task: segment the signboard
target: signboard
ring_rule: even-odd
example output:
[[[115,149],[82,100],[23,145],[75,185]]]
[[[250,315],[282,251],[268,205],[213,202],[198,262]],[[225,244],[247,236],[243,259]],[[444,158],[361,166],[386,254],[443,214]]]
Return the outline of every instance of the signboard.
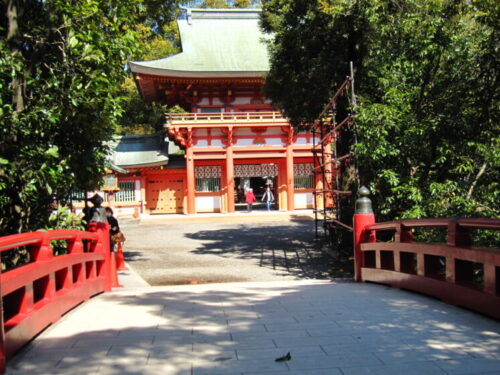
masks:
[[[103,191],[114,191],[119,190],[118,185],[118,180],[116,175],[112,174],[106,174],[104,177],[104,184],[102,188]]]

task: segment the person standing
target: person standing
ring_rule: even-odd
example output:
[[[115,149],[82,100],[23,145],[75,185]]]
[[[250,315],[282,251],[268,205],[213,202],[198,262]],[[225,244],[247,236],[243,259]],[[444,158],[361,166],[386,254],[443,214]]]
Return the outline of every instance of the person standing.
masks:
[[[111,251],[114,251],[115,243],[114,239],[112,237],[121,232],[119,226],[118,221],[113,215],[113,211],[110,207],[106,207],[105,209],[107,220],[109,224],[110,228],[110,247]]]
[[[266,190],[263,195],[262,198],[263,203],[264,201],[266,202],[267,210],[270,211],[271,209],[271,207],[274,201],[274,196],[271,190],[270,186],[267,186]]]
[[[252,206],[256,198],[253,192],[253,189],[249,188],[246,194],[247,212],[251,212],[252,210]]]

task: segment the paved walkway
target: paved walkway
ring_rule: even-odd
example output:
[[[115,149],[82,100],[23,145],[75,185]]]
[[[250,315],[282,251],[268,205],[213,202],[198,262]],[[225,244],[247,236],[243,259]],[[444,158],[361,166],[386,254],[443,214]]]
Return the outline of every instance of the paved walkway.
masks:
[[[132,283],[134,275],[130,274],[122,281],[134,286],[98,296],[74,310],[42,334],[10,363],[8,374],[72,374],[126,375],[131,374],[192,375],[255,374],[311,375],[406,374],[500,374],[500,323],[470,312],[422,296],[371,284],[339,283],[324,281],[295,281],[190,285],[158,287],[141,287]],[[274,361],[290,351],[290,361],[278,362]]]
[[[127,239],[124,249],[125,258],[148,283],[156,286],[201,283],[276,281],[304,279],[331,279],[333,275],[338,276],[340,269],[349,269],[335,262],[321,249],[322,243],[314,241],[314,222],[309,211],[291,213],[274,211],[255,211],[251,213],[182,215],[166,215],[144,218],[139,221],[121,220],[121,227]]]

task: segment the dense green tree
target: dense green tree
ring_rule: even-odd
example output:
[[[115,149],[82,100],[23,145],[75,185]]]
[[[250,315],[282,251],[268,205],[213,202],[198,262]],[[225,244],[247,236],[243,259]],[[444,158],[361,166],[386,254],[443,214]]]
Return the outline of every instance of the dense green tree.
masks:
[[[481,216],[498,217],[500,213],[500,198],[499,65],[499,30],[500,8],[495,0],[434,0],[430,1],[412,0],[263,0],[262,26],[265,30],[274,33],[274,39],[270,44],[271,70],[267,79],[267,94],[292,120],[295,125],[315,119],[334,90],[334,82],[341,83],[349,72],[349,61],[353,61],[356,68],[356,89],[359,105],[356,109],[356,125],[360,140],[357,150],[361,179],[370,186],[379,219],[387,219],[450,216]]]
[[[0,235],[41,228],[47,221],[51,198],[65,199],[72,188],[91,189],[99,185],[106,164],[107,152],[106,142],[111,138],[122,114],[121,101],[118,90],[127,73],[123,69],[126,60],[137,52],[141,35],[138,25],[146,25],[153,30],[163,30],[172,20],[174,1],[139,0],[121,1],[97,0],[74,1],[60,0],[1,0],[0,6]]]

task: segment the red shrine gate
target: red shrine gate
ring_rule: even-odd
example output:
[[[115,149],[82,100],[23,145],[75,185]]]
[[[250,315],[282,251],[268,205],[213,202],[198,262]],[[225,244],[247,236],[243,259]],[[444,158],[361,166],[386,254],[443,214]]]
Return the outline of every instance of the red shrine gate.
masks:
[[[252,187],[252,178],[261,178],[263,182],[259,188],[269,184],[274,191],[279,209],[286,210],[312,207],[313,188],[321,181],[313,176],[313,135],[309,132],[295,134],[292,128],[279,112],[224,112],[215,114],[203,114],[193,113],[169,115],[167,126],[170,137],[185,151],[186,165],[186,195],[187,213],[204,212],[235,212],[235,202],[238,198],[238,187],[234,181],[238,181],[241,189]]]

